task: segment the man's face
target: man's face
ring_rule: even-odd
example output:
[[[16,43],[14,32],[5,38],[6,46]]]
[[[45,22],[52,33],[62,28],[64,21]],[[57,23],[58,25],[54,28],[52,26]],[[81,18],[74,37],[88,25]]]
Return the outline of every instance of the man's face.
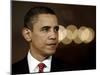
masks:
[[[57,17],[55,15],[49,14],[40,14],[39,16],[38,14],[38,19],[36,20],[38,20],[33,26],[33,30],[31,32],[31,49],[36,51],[36,52],[40,53],[44,55],[51,55],[55,53],[57,45],[58,45],[58,32],[59,28],[57,20]]]

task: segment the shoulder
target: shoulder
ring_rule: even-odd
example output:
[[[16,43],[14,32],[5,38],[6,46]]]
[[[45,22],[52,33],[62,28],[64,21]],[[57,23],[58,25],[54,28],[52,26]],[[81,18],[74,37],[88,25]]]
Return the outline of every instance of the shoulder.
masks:
[[[12,65],[12,73],[15,74],[22,74],[26,72],[28,72],[28,68],[27,57],[24,58],[18,62],[13,64]]]
[[[58,58],[53,56],[52,59],[51,71],[55,72],[58,71],[69,71],[70,69],[69,65],[71,65],[69,63],[65,62],[62,60]]]
[[[56,57],[53,57],[52,61],[51,70],[52,72],[65,71],[69,71],[82,70],[82,66],[78,65],[74,65],[68,62],[64,62],[64,61]]]
[[[23,64],[24,66],[27,60],[26,58],[23,59],[13,64],[12,65],[12,69],[23,66]]]

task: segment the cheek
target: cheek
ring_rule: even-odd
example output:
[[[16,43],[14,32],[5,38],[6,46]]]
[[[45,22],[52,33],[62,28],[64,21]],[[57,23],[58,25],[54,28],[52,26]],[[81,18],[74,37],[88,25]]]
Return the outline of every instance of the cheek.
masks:
[[[46,36],[44,35],[39,35],[41,34],[32,36],[32,43],[36,44],[37,46],[41,46],[45,45],[46,41]]]

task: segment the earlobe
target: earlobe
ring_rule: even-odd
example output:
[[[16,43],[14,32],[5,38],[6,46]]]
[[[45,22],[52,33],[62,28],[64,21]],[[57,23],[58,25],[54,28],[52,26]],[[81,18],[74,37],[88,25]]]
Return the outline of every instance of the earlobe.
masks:
[[[31,40],[31,30],[27,28],[23,28],[22,33],[22,34],[26,41],[30,42]]]

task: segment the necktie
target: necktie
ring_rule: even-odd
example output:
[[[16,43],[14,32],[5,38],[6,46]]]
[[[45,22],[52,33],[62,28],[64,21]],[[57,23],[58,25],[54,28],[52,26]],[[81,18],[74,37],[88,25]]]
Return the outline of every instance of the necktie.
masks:
[[[44,63],[39,63],[41,64],[38,64],[39,69],[39,73],[43,73],[43,71],[46,66]]]

